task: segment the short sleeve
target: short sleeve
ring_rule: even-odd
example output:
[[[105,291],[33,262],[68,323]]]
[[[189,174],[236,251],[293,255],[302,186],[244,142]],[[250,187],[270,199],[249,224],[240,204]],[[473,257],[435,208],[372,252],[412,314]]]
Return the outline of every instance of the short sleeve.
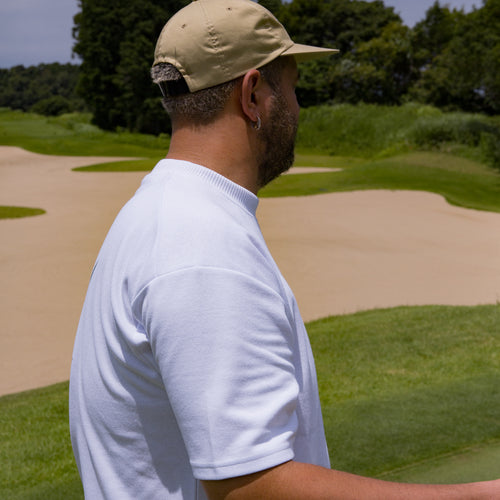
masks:
[[[239,476],[270,468],[293,458],[293,443],[297,428],[296,408],[299,389],[294,372],[293,355],[294,335],[286,313],[286,306],[280,294],[265,284],[248,275],[222,269],[206,267],[183,270],[159,277],[149,284],[143,295],[141,317],[165,386],[167,394],[187,449],[194,476],[199,479],[211,480]]]

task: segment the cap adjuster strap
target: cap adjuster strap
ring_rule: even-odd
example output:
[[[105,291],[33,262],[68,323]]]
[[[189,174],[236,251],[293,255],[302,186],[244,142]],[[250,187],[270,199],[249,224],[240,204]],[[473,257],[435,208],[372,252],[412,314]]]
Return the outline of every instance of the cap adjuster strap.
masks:
[[[189,88],[186,82],[183,78],[178,80],[164,81],[159,82],[158,84],[162,93],[165,98],[178,96],[184,94],[189,93]]]

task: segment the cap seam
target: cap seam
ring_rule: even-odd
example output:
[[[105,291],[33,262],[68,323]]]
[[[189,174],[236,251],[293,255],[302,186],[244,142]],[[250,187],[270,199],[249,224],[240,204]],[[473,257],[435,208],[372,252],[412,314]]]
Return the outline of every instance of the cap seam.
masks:
[[[220,45],[220,41],[218,35],[215,25],[212,23],[202,2],[200,2],[200,6],[203,12],[206,24],[209,31],[211,45],[214,50],[221,69],[224,74],[228,77],[230,77],[230,73],[225,63],[225,58],[222,50]]]

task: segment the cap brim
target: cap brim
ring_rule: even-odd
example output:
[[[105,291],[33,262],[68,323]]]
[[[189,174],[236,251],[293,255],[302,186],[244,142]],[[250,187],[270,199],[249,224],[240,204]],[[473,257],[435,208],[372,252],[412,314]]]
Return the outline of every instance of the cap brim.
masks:
[[[340,51],[337,49],[331,49],[299,44],[294,43],[291,47],[281,54],[281,56],[293,56],[297,62],[304,62],[310,60],[319,58],[338,53]]]

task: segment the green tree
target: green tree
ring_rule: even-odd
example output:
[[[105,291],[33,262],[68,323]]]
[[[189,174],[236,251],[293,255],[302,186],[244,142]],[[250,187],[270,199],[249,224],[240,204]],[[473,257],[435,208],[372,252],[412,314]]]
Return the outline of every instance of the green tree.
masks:
[[[46,98],[39,101],[32,106],[30,111],[39,114],[49,116],[58,116],[65,113],[69,113],[72,110],[70,101],[66,98],[59,95],[57,95],[50,97]]]
[[[281,20],[294,40],[301,43],[337,48],[340,52],[338,55],[301,65],[301,77],[297,89],[299,100],[303,106],[316,105],[335,98],[341,88],[344,96],[348,95],[359,96],[359,92],[350,86],[351,79],[344,79],[346,71],[350,72],[353,67],[356,52],[359,45],[381,35],[384,28],[392,22],[402,22],[391,7],[385,7],[382,1],[367,2],[359,0],[294,0],[290,3],[282,5]]]
[[[437,0],[427,11],[425,18],[414,26],[412,40],[414,49],[415,63],[420,68],[424,68],[433,62],[433,60],[443,52],[453,38],[460,16],[458,12],[450,10],[448,6],[441,6]]]
[[[411,30],[399,22],[392,22],[384,27],[380,36],[359,44],[355,53],[346,56],[336,68],[337,72],[335,97],[338,101],[355,103],[360,101],[369,103],[388,104],[399,104],[403,95],[407,93],[409,86],[416,75],[413,69],[413,61],[411,39]]]
[[[84,103],[76,94],[75,88],[78,79],[79,69],[77,65],[53,63],[27,67],[21,65],[8,69],[0,69],[0,107],[6,107],[28,111],[40,112],[34,108],[40,101],[47,101],[44,109],[47,114],[55,114],[70,111],[79,111],[84,109]]]
[[[358,0],[294,0],[282,8],[281,19],[294,40],[298,42],[336,48],[343,54],[353,50],[361,42],[367,41],[380,35],[382,30],[388,23],[401,20],[392,7],[385,7],[381,0],[370,2]]]
[[[281,11],[283,7],[281,0],[258,0],[258,3],[265,7],[277,17],[279,18]]]
[[[156,134],[167,131],[171,128],[166,113],[161,110],[159,90],[151,83],[150,75],[155,43],[166,21],[178,10],[190,1],[184,0],[79,0],[80,12],[75,16],[73,33],[76,43],[73,50],[82,60],[78,91],[92,112],[94,123],[104,129],[112,130],[122,127],[130,130]]]
[[[484,92],[484,107],[492,113],[496,114],[500,114],[500,0],[486,0],[482,9],[477,12],[479,26],[489,26],[483,33],[483,43],[484,51],[482,55],[483,69],[480,88],[480,92]]]
[[[453,35],[449,41],[443,44],[443,49],[433,57],[429,56],[426,62],[421,68],[421,77],[409,94],[421,101],[449,109],[461,109],[466,111],[494,113],[500,112],[500,36],[500,0],[486,0],[481,8],[465,14],[461,11],[453,11]]]
[[[421,76],[410,91],[409,96],[413,99],[434,104],[441,107],[450,107],[452,101],[447,80],[451,78],[447,60],[450,49],[449,48],[464,21],[465,14],[461,11],[451,11],[448,6],[441,6],[437,0],[427,11],[425,18],[414,27],[412,41],[414,53],[415,63]]]

